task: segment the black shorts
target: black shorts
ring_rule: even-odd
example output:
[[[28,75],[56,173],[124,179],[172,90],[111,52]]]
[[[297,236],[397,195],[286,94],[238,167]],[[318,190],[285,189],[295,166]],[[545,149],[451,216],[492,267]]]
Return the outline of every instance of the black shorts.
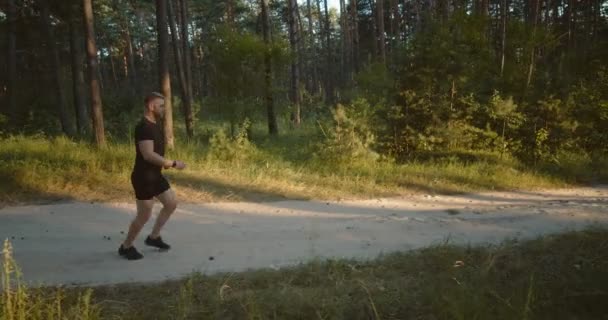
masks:
[[[152,173],[138,174],[132,173],[131,177],[131,181],[137,200],[149,200],[157,196],[170,189],[170,185],[163,175],[159,173]]]

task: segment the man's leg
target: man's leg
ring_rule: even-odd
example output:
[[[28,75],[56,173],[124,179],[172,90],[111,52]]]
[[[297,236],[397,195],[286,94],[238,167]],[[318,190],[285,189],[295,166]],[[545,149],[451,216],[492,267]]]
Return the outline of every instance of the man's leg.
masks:
[[[154,199],[148,200],[136,200],[137,208],[137,214],[135,218],[130,225],[126,240],[123,243],[123,248],[128,248],[132,246],[135,239],[150,217],[153,209],[154,203]]]
[[[169,189],[157,196],[157,199],[163,204],[163,208],[161,209],[156,221],[152,232],[149,237],[153,239],[160,237],[160,232],[162,228],[166,223],[169,219],[172,213],[176,210],[177,206],[177,200],[174,191],[171,189]]]

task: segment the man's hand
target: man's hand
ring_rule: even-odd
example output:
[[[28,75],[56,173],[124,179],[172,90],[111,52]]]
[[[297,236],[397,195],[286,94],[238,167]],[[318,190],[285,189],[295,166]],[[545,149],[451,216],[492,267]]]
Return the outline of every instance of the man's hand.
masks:
[[[179,170],[182,170],[186,168],[186,164],[184,162],[177,160],[175,160],[175,168]]]

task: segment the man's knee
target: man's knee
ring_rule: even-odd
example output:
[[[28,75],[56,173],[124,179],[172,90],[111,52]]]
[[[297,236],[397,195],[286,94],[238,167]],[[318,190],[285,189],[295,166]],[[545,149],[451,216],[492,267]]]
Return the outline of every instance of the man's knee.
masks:
[[[137,222],[141,224],[144,224],[150,219],[152,212],[151,210],[147,210],[149,211],[138,212],[136,217],[135,220]]]
[[[177,206],[177,201],[174,199],[172,199],[164,204],[164,208],[166,212],[171,213],[172,213],[176,210]]]

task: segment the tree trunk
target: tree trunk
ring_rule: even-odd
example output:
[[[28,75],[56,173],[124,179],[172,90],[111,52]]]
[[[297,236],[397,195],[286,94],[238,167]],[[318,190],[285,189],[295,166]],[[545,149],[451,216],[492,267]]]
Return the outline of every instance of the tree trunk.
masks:
[[[531,50],[526,85],[526,90],[528,89],[531,83],[535,63],[536,55],[535,44],[533,44]],[[533,23],[532,38],[535,39],[538,17],[539,10],[540,0],[534,0],[533,5],[534,11],[532,15]]]
[[[114,52],[112,45],[109,45],[108,47],[110,63],[111,67],[113,83],[113,87],[116,88],[119,86],[118,78],[117,76],[115,64],[114,59],[113,50]]]
[[[508,12],[507,5],[507,0],[501,0],[501,55],[501,60],[500,75],[502,79],[504,72],[505,61],[506,41],[506,35],[507,13]]]
[[[164,131],[165,143],[168,149],[174,149],[174,143],[173,120],[171,87],[169,68],[169,43],[167,27],[167,0],[156,0],[156,14],[158,41],[159,85],[161,89],[162,93],[165,97]]]
[[[15,115],[17,112],[16,80],[17,74],[16,35],[16,27],[17,11],[15,5],[14,0],[8,0],[7,4],[8,6],[7,10],[8,28],[8,53],[7,57],[8,79],[7,85],[8,93],[8,110],[7,114]]]
[[[328,4],[327,0],[324,0],[325,22],[325,26],[326,48],[326,57],[327,75],[326,80],[327,78],[326,89],[326,100],[328,103],[333,104],[334,100],[333,75],[333,71],[331,58],[331,54],[332,50],[331,51],[330,30],[330,21],[329,17]]]
[[[602,19],[602,10],[601,10],[603,2],[600,1],[602,0],[595,0],[594,3],[595,8],[594,17],[593,38],[594,43],[599,38],[600,28],[600,22]]]
[[[182,112],[184,116],[187,136],[192,139],[193,133],[191,113],[191,97],[187,83],[185,72],[185,68],[181,45],[177,35],[178,31],[177,30],[173,6],[172,2],[167,4],[168,11],[169,23],[172,40],[172,45],[174,53],[175,62],[178,74],[178,79],[181,91],[182,103]],[[190,111],[190,118],[188,115],[188,111]]]
[[[346,70],[345,72],[346,66],[346,40],[347,36],[346,29],[347,31],[345,15],[346,16],[345,0],[339,0],[340,9],[339,14],[340,20],[339,20],[341,35],[341,39],[340,44],[341,48],[340,53],[340,73],[339,77],[338,86],[344,82],[345,78]]]
[[[308,31],[309,36],[308,40],[309,44],[309,50],[308,63],[310,70],[312,74],[312,81],[311,85],[309,89],[313,94],[318,92],[318,78],[316,64],[314,63],[316,52],[315,47],[316,47],[314,39],[314,34],[312,18],[312,11],[311,0],[307,0],[307,9],[308,27],[309,27]]]
[[[105,137],[102,104],[98,76],[98,63],[97,50],[95,40],[93,11],[92,6],[92,0],[83,0],[83,14],[85,23],[88,70],[92,110],[91,114],[96,143],[100,147],[105,146],[106,142]]]
[[[129,74],[129,77],[131,81],[131,85],[135,88],[135,92],[141,96],[142,92],[138,78],[135,61],[133,45],[132,42],[130,28],[127,20],[124,27],[124,36],[126,44],[126,51]]]
[[[234,31],[235,29],[235,23],[234,4],[234,0],[227,0],[226,3],[226,12],[227,22],[231,30]]]
[[[352,74],[353,70],[352,61],[352,24],[350,11],[350,4],[345,1],[341,0],[343,3],[344,10],[341,14],[341,17],[343,17],[343,25],[342,29],[343,39],[344,66],[345,72],[345,80],[348,81],[352,80]]]
[[[261,0],[261,8],[263,37],[266,45],[265,52],[265,57],[264,61],[265,65],[265,95],[267,107],[268,127],[270,135],[278,135],[278,128],[277,121],[274,109],[274,105],[272,87],[272,61],[271,50],[272,40],[270,36],[270,19],[268,5],[268,0]]]
[[[392,28],[392,38],[393,36],[392,42],[393,50],[397,45],[398,43],[401,38],[400,29],[401,31],[400,24],[401,19],[400,15],[399,6],[399,1],[397,0],[391,0],[392,8],[392,18],[391,22]]]
[[[358,9],[357,0],[351,0],[352,28],[352,58],[354,70],[355,72],[359,72],[359,34],[358,13]]]
[[[85,59],[83,49],[84,40],[82,40],[78,30],[82,29],[82,25],[79,21],[81,16],[79,15],[80,10],[79,6],[75,4],[72,12],[74,16],[70,18],[69,24],[70,38],[70,46],[72,67],[73,99],[76,117],[76,126],[78,134],[82,136],[86,135],[88,131],[88,115],[84,89],[85,83],[83,66]]]
[[[62,84],[60,71],[61,69],[61,62],[57,48],[52,25],[50,21],[50,13],[48,0],[39,0],[41,7],[41,12],[42,26],[45,31],[47,40],[48,56],[49,56],[52,70],[52,80],[57,99],[58,109],[62,132],[69,136],[74,136],[75,131],[71,122],[67,108],[65,95]]]
[[[305,43],[303,35],[304,35],[304,27],[302,21],[297,0],[295,2],[295,13],[297,22],[296,24],[297,44],[298,60],[299,86],[299,97],[301,103],[302,97],[301,93],[302,89],[302,78],[304,75],[305,51],[304,49]]]
[[[377,25],[379,46],[379,51],[380,59],[383,64],[386,64],[386,42],[385,38],[384,15],[384,0],[376,0]]]
[[[489,0],[476,0],[475,3],[475,9],[476,13],[480,16],[484,16],[484,17],[488,15],[489,7]]]
[[[290,84],[290,96],[293,109],[291,115],[291,119],[294,126],[298,127],[301,121],[300,116],[300,106],[299,77],[299,71],[297,61],[299,54],[298,49],[298,38],[295,13],[296,15],[296,0],[288,0],[289,19],[289,38],[292,58]]]
[[[135,67],[134,52],[131,36],[129,19],[124,15],[120,15],[120,23],[121,33],[125,45],[123,51],[124,56],[123,58],[124,70],[125,78],[129,80],[132,93],[137,95],[141,94],[141,90],[139,88],[139,83],[137,77],[137,72]],[[119,0],[113,0],[112,5],[113,9],[118,12],[123,9],[119,5]]]
[[[193,97],[193,88],[192,65],[192,51],[189,42],[189,36],[188,27],[189,25],[187,0],[180,0],[181,8],[182,36],[184,63],[186,83],[188,103],[185,107],[186,126],[188,131],[188,137],[193,139],[194,133],[194,118],[192,109]]]

